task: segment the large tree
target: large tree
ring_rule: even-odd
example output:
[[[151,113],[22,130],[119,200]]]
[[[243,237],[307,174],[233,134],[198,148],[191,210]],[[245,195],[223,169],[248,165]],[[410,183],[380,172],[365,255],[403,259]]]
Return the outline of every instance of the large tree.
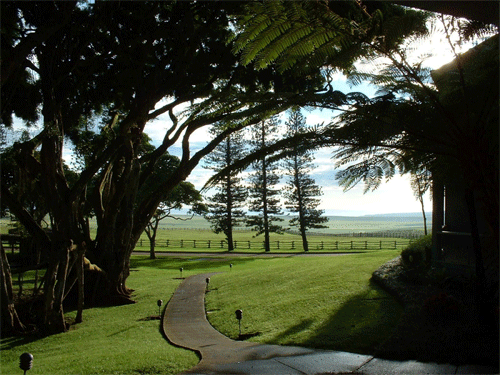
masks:
[[[270,233],[283,233],[283,227],[276,223],[284,220],[280,216],[283,212],[280,202],[280,197],[281,193],[277,185],[280,179],[278,163],[272,162],[264,155],[253,163],[254,172],[250,176],[249,199],[249,211],[257,213],[248,217],[246,221],[246,225],[251,227],[256,232],[256,236],[264,233],[264,248],[266,252],[270,252]],[[268,120],[263,121],[251,128],[251,138],[250,143],[252,151],[259,150],[271,144],[276,137],[279,124],[279,119],[275,116]]]
[[[41,113],[42,130],[29,140],[15,144],[16,162],[23,181],[36,181],[38,190],[44,198],[50,218],[51,233],[46,233],[8,187],[2,183],[2,200],[45,251],[49,263],[44,282],[44,328],[51,333],[66,330],[62,303],[70,286],[67,280],[78,259],[72,244],[86,244],[88,258],[106,273],[95,282],[103,285],[92,289],[102,293],[95,300],[104,303],[130,303],[130,292],[126,286],[131,252],[162,199],[189,176],[194,167],[228,135],[291,106],[298,90],[318,90],[319,76],[298,77],[278,75],[270,69],[257,72],[239,65],[227,42],[233,32],[229,25],[231,16],[241,8],[241,3],[232,2],[212,4],[205,2],[151,2],[129,3],[100,2],[80,5],[70,2],[2,2],[2,20],[7,13],[13,17],[2,26],[2,55],[12,59],[2,59],[2,102],[11,104],[2,107],[2,122],[10,126],[12,113],[31,122]],[[141,187],[153,173],[159,160],[176,141],[182,144],[180,162],[163,184],[150,194],[137,196]],[[147,123],[163,114],[169,114],[170,124],[160,145],[145,153],[143,135]],[[63,161],[63,151],[69,140],[78,148],[85,148],[85,162],[76,181],[69,183]],[[223,120],[231,124],[205,146],[192,153],[189,139],[196,130]],[[91,238],[86,217],[91,211],[97,219],[97,237]],[[25,106],[17,105],[19,95],[26,102]],[[29,85],[29,90],[20,91],[20,84]],[[188,104],[189,112],[180,112],[179,107],[185,109]],[[39,148],[40,158],[34,157]]]
[[[288,181],[284,195],[286,199],[285,204],[286,208],[297,216],[292,218],[289,223],[290,225],[298,228],[301,236],[304,251],[308,251],[307,230],[312,228],[316,229],[323,228],[328,228],[323,223],[327,222],[329,218],[322,216],[324,211],[317,208],[321,202],[318,197],[322,195],[321,189],[310,175],[314,167],[312,150],[304,149],[299,142],[292,145],[290,156],[284,160],[285,174],[288,175]],[[300,109],[293,109],[286,123],[287,129],[286,137],[294,137],[307,130],[304,116],[301,114]]]
[[[224,233],[227,242],[228,252],[234,250],[233,232],[235,227],[243,222],[246,213],[243,209],[248,194],[241,177],[235,172],[228,171],[216,185],[216,193],[208,197],[208,213],[204,216],[211,224],[212,228],[215,233]],[[241,158],[245,153],[245,142],[243,137],[237,133],[226,137],[212,153],[207,156],[205,167],[217,172],[229,166]],[[214,136],[221,130],[216,128],[211,129]]]

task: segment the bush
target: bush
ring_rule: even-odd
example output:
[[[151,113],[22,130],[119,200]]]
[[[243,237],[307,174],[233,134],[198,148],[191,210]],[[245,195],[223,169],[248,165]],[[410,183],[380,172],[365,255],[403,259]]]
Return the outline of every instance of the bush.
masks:
[[[463,303],[456,298],[443,292],[442,292],[428,298],[423,305],[423,311],[427,318],[432,320],[439,319],[447,319],[453,317],[458,317],[463,307]]]
[[[402,259],[405,266],[409,268],[421,268],[427,263],[429,259],[432,246],[432,235],[427,235],[413,242],[404,249],[401,254]]]

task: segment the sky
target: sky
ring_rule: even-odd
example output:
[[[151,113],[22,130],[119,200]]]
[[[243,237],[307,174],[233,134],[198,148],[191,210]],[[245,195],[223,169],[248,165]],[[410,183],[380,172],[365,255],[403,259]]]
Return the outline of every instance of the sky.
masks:
[[[413,195],[408,176],[396,175],[390,180],[382,184],[377,190],[364,193],[364,187],[362,183],[348,191],[344,191],[335,179],[335,175],[338,171],[335,167],[335,161],[331,157],[331,150],[323,149],[316,152],[314,161],[316,168],[311,172],[311,176],[322,189],[321,203],[319,208],[325,210],[325,215],[354,216],[395,213],[421,212],[421,204]],[[442,36],[436,36],[431,39],[418,44],[413,55],[416,60],[424,54],[431,55],[423,65],[435,69],[453,60],[453,56],[449,47]],[[147,124],[145,131],[152,139],[154,144],[159,144],[171,122],[166,114]],[[331,86],[345,93],[356,91],[361,92],[369,96],[373,96],[377,88],[364,84],[352,88],[343,76],[337,74]],[[186,180],[194,184],[196,188],[201,189],[213,172],[203,167],[203,161],[191,174]],[[307,124],[312,125],[329,122],[332,117],[332,112],[315,110],[315,111],[303,111]],[[192,149],[201,148],[210,138],[206,128],[194,133],[192,137]],[[426,193],[424,201],[425,209],[429,213],[432,208],[430,193]],[[66,148],[64,154],[67,163],[71,162],[72,154],[70,149]],[[168,151],[179,156],[180,147],[174,147]],[[284,125],[285,113],[282,117]]]
[[[422,206],[413,193],[408,176],[395,175],[392,179],[386,181],[375,191],[364,192],[364,185],[361,183],[346,192],[334,177],[340,169],[336,169],[331,149],[323,149],[316,152],[314,163],[317,167],[310,173],[322,190],[321,203],[318,208],[324,210],[327,216],[357,216],[381,214],[421,212]],[[442,40],[435,39],[430,43],[424,43],[419,48],[419,54],[429,54],[433,56],[426,60],[426,65],[433,68],[438,68],[452,60],[453,56]],[[332,84],[335,89],[345,93],[352,92],[361,92],[370,97],[376,95],[377,87],[366,84],[362,84],[358,86],[350,86],[344,76],[337,74]],[[147,125],[145,130],[155,143],[160,143],[170,123],[168,116],[164,115]],[[334,112],[323,110],[306,111],[302,111],[308,125],[313,125],[330,122]],[[203,168],[203,161],[191,174],[186,180],[194,184],[196,188],[201,189],[213,172]],[[202,147],[210,137],[207,130],[201,130],[194,133],[191,138],[193,149]],[[429,191],[424,196],[424,208],[426,212],[432,212],[432,203]],[[286,119],[286,112],[280,116],[283,126]],[[170,150],[171,154],[176,154],[178,147]],[[282,179],[281,186],[286,182]],[[214,192],[209,190],[208,194]]]
[[[321,203],[318,208],[325,210],[325,215],[338,216],[358,216],[380,214],[421,212],[422,208],[420,203],[415,197],[411,188],[409,176],[402,176],[398,174],[374,191],[364,192],[364,187],[362,183],[345,192],[334,177],[339,170],[335,168],[335,161],[331,156],[331,150],[325,149],[316,152],[314,162],[316,166],[311,175],[322,189]],[[443,34],[437,33],[429,39],[420,41],[413,45],[415,49],[410,58],[416,61],[421,61],[422,57],[426,56],[422,66],[436,69],[453,60],[454,56]],[[364,83],[358,86],[350,86],[344,76],[337,74],[332,84],[335,89],[345,93],[357,91],[362,92],[370,97],[375,95],[377,88]],[[168,117],[164,116],[147,126],[146,131],[154,141],[160,142],[169,123]],[[311,112],[303,111],[307,125],[313,125],[330,122],[333,112],[316,110]],[[211,171],[203,168],[203,161],[191,174],[187,180],[200,190],[211,175]],[[207,131],[202,130],[192,136],[194,148],[202,146],[210,137]],[[432,201],[429,191],[424,196],[424,208],[426,212],[432,212]],[[462,50],[468,49],[471,45],[463,45]],[[283,125],[287,117],[282,113]]]

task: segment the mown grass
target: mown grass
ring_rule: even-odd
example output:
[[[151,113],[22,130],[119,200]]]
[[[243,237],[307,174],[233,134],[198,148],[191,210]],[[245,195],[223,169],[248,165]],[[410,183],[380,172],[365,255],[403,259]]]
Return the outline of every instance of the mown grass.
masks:
[[[194,366],[199,360],[194,353],[171,346],[159,332],[159,320],[150,319],[158,313],[157,300],[162,299],[166,303],[180,282],[180,267],[184,278],[202,272],[223,272],[212,278],[207,296],[207,308],[210,321],[220,331],[233,338],[238,337],[238,328],[234,313],[237,308],[243,309],[242,333],[259,333],[252,341],[369,353],[388,336],[399,318],[401,310],[397,302],[369,282],[371,272],[387,260],[394,257],[394,251],[383,251],[375,253],[359,254],[334,257],[311,257],[261,258],[255,257],[215,258],[184,257],[149,259],[144,256],[132,256],[132,271],[127,285],[135,290],[133,297],[137,304],[114,307],[88,309],[84,311],[84,322],[73,326],[67,333],[46,337],[1,338],[0,374],[19,374],[19,355],[25,351],[34,354],[34,365],[28,374],[175,374]],[[68,317],[74,317],[76,312],[67,312]]]
[[[29,371],[28,375],[48,374],[175,374],[194,366],[198,361],[198,357],[192,352],[169,345],[159,330],[160,321],[151,318],[158,315],[157,299],[162,299],[166,303],[180,282],[179,277],[179,268],[184,267],[184,276],[219,268],[229,267],[222,261],[216,262],[199,261],[191,259],[160,259],[152,261],[143,257],[132,257],[132,270],[127,285],[135,290],[133,297],[137,304],[113,307],[86,309],[83,314],[84,322],[71,327],[66,333],[45,337],[36,336],[1,338],[0,374],[23,373],[19,368],[19,356],[24,352],[31,352],[34,357],[33,368]],[[65,315],[69,318],[74,318],[76,313],[71,311]],[[233,264],[239,260],[232,260]]]
[[[391,297],[378,287],[370,282],[371,273],[385,262],[395,256],[390,250],[376,253],[359,254],[331,257],[308,257],[260,260],[245,268],[233,267],[233,271],[211,277],[210,290],[206,297],[209,322],[227,337],[238,338],[238,323],[235,317],[235,309],[243,309],[242,334],[252,336],[251,341],[272,344],[290,345],[373,354],[377,346],[388,338],[402,314],[402,307]]]

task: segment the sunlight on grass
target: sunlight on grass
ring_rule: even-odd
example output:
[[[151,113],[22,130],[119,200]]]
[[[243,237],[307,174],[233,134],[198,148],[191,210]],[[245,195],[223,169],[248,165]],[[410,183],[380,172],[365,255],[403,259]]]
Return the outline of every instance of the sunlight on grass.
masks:
[[[73,325],[69,332],[42,338],[33,337],[1,338],[1,360],[0,373],[5,374],[23,373],[19,368],[19,355],[26,351],[34,355],[33,367],[28,375],[46,374],[175,374],[198,364],[198,357],[192,352],[172,346],[164,339],[159,330],[160,320],[151,320],[152,316],[158,315],[157,299],[162,299],[166,304],[180,282],[178,275],[177,265],[184,264],[187,272],[195,272],[193,268],[198,268],[199,272],[204,272],[203,263],[186,261],[180,262],[164,259],[156,261],[143,260],[133,256],[132,263],[132,271],[127,285],[135,290],[133,297],[137,304],[84,310],[84,323]],[[75,317],[75,312],[68,312],[67,317]]]
[[[171,346],[162,336],[159,330],[159,320],[151,320],[152,316],[158,315],[157,299],[163,299],[165,306],[180,282],[180,268],[183,267],[183,277],[206,272],[222,272],[211,278],[210,291],[207,295],[207,307],[210,322],[224,334],[234,338],[238,336],[238,326],[233,312],[239,308],[243,309],[242,333],[260,333],[252,341],[369,353],[388,334],[399,318],[401,308],[387,295],[369,282],[372,271],[396,254],[392,251],[332,257],[293,257],[264,259],[255,257],[222,258],[188,257],[162,258],[151,260],[144,256],[133,256],[131,262],[131,273],[127,285],[135,290],[133,297],[137,304],[84,310],[84,323],[72,326],[69,332],[44,338],[34,337],[1,338],[0,374],[23,373],[19,368],[19,355],[27,351],[34,355],[33,367],[28,374],[176,374],[197,364],[199,358],[192,352]],[[74,317],[76,312],[68,312],[67,317]]]
[[[233,313],[237,309],[243,309],[242,334],[257,334],[250,340],[263,343],[306,346],[316,348],[342,350],[363,353],[371,353],[377,345],[386,339],[401,315],[402,309],[390,296],[369,281],[372,272],[386,261],[394,257],[394,252],[384,251],[379,253],[361,254],[333,257],[310,257],[263,260],[254,262],[251,267],[240,269],[236,268],[231,272],[214,276],[211,281],[212,290],[207,296],[207,308],[209,320],[219,331],[233,338],[238,337],[238,325]]]

